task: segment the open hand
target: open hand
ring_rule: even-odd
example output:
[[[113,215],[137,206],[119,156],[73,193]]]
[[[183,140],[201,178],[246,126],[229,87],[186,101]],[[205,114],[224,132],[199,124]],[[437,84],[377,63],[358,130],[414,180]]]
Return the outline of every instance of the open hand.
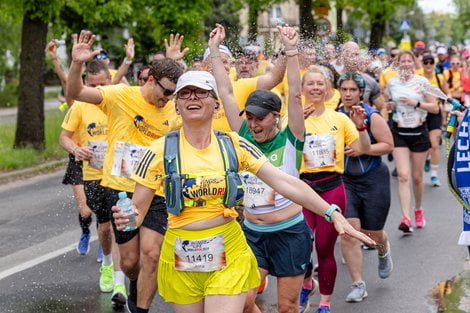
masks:
[[[135,53],[135,47],[133,38],[129,38],[127,42],[128,43],[123,46],[125,47],[126,59],[130,61],[134,59]]]
[[[176,35],[170,34],[170,38],[169,43],[168,43],[167,39],[164,39],[164,43],[166,50],[166,57],[178,61],[182,59],[189,50],[189,48],[185,48],[181,50],[182,43],[184,38],[184,36],[177,33]]]
[[[352,109],[350,113],[350,119],[353,121],[357,128],[360,128],[364,126],[365,125],[364,121],[365,121],[366,114],[365,110],[361,106],[355,105],[356,106],[352,106]]]
[[[361,232],[356,230],[346,219],[342,214],[338,212],[334,212],[331,216],[332,221],[336,230],[340,236],[350,236],[357,239],[366,244],[373,247],[376,246],[376,242],[368,236]]]
[[[73,34],[72,60],[74,62],[85,62],[92,59],[101,52],[98,50],[92,51],[91,48],[97,36],[92,35],[90,31],[82,30],[78,37],[77,34]]]

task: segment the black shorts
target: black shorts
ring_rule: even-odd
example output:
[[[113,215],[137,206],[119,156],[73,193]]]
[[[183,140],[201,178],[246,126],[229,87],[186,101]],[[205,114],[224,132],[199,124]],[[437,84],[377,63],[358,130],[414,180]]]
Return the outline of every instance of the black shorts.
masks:
[[[411,152],[424,152],[431,148],[431,144],[426,124],[424,124],[416,128],[398,128],[394,122],[391,129],[394,141],[394,147],[404,147],[408,148]]]
[[[167,228],[168,216],[166,207],[165,198],[155,195],[153,198],[146,216],[143,221],[142,225],[159,233],[163,235],[165,234]],[[117,244],[123,244],[127,242],[137,235],[139,231],[139,229],[131,231],[117,231],[113,218],[112,223],[114,231],[115,236],[115,240]],[[112,206],[116,205],[116,203],[119,199],[118,195],[120,191],[111,188],[105,187],[106,201],[106,205],[105,207],[112,211]],[[128,197],[132,199],[132,193],[128,192]]]
[[[305,220],[303,220],[298,223],[285,229],[271,232],[262,232],[251,230],[245,224],[241,225],[244,232],[248,243],[256,257],[259,267],[268,271],[270,275],[277,277],[283,277],[296,276],[301,274],[305,274],[311,261],[311,256],[313,235]]]
[[[441,111],[439,108],[439,113],[435,114],[429,113],[427,114],[426,121],[427,127],[429,131],[437,129],[441,129],[443,120],[442,117]]]
[[[86,197],[87,204],[90,209],[95,213],[97,221],[100,224],[106,223],[112,220],[112,213],[111,208],[106,205],[106,198],[105,187],[100,185],[101,180],[90,180],[88,181],[84,181],[84,189]]]
[[[83,163],[82,161],[77,161],[75,160],[75,156],[73,154],[69,154],[69,162],[68,162],[66,170],[62,183],[66,185],[83,185],[83,175],[82,171]]]
[[[390,182],[390,177],[388,168],[384,163],[380,166],[373,170],[360,176],[343,175],[343,178],[346,190],[347,202],[347,207],[345,217],[350,218],[359,218],[361,223],[361,228],[367,230],[376,231],[383,230],[387,218],[391,203]]]

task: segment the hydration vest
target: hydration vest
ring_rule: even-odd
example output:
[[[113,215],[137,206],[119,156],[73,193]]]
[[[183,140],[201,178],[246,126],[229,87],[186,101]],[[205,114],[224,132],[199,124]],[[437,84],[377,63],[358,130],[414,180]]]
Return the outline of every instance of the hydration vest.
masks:
[[[231,139],[226,133],[214,130],[218,142],[224,164],[224,172],[218,173],[225,176],[226,187],[225,194],[223,199],[217,199],[201,201],[195,200],[183,200],[182,189],[182,179],[193,178],[203,175],[191,174],[181,174],[180,169],[179,140],[180,134],[179,130],[166,134],[164,148],[164,165],[165,173],[164,188],[167,208],[168,212],[174,215],[179,215],[185,207],[194,206],[202,206],[208,204],[216,204],[223,203],[225,207],[231,208],[242,203],[243,199],[243,185],[238,173],[238,159],[235,148]]]

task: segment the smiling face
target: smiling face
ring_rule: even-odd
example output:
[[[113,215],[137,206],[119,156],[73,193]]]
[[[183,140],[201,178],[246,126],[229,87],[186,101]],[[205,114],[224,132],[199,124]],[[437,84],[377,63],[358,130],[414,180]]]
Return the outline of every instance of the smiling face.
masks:
[[[304,76],[302,87],[302,93],[305,97],[307,103],[324,103],[326,95],[328,89],[328,85],[326,77],[323,74],[314,72],[307,72]]]
[[[342,103],[344,104],[345,108],[350,109],[352,106],[357,105],[361,102],[360,101],[361,92],[358,86],[354,80],[344,80],[339,87],[339,89],[341,96]]]
[[[176,105],[177,113],[181,115],[182,119],[186,122],[191,121],[204,121],[211,120],[214,113],[218,105],[215,97],[212,91],[207,90],[193,86],[187,86],[182,89],[177,93],[176,100]]]
[[[251,132],[256,142],[264,142],[269,140],[273,138],[277,134],[278,130],[277,126],[278,124],[279,114],[276,112],[271,112],[266,115],[262,117],[259,117],[249,112],[246,112],[246,119],[247,125]]]

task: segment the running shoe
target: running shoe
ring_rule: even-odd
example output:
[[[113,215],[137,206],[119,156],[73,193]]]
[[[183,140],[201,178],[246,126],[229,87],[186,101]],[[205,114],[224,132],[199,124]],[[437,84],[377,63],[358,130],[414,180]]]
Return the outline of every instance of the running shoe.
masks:
[[[79,241],[77,247],[77,252],[81,255],[85,255],[89,253],[90,247],[90,233],[82,233]]]
[[[266,276],[264,280],[261,283],[258,289],[257,295],[258,294],[262,294],[266,289],[268,285],[268,276]]]
[[[431,179],[431,185],[434,187],[440,187],[441,185],[439,178],[435,176],[432,176]]]
[[[360,282],[356,282],[351,285],[351,292],[348,294],[346,298],[346,302],[353,302],[357,303],[362,301],[362,300],[368,296],[366,289],[366,285],[364,281],[358,281]]]
[[[424,166],[424,170],[425,172],[429,172],[430,170],[430,160],[427,159],[425,162]]]
[[[413,228],[412,228],[410,219],[406,217],[402,217],[401,222],[398,227],[399,230],[403,231],[404,235],[411,235],[413,232]]]
[[[114,287],[114,271],[113,264],[107,265],[101,264],[100,271],[101,273],[99,282],[100,286],[100,290],[103,292],[112,292]]]
[[[126,308],[128,312],[129,313],[137,313],[137,304],[136,306],[137,298],[137,280],[130,280],[129,285],[129,293],[126,304]]]
[[[378,255],[378,274],[380,278],[384,279],[388,278],[393,270],[393,261],[392,261],[390,244],[389,242],[387,243],[388,249],[385,255],[381,256],[382,255]]]
[[[398,176],[397,171],[397,170],[395,167],[391,174],[391,176],[396,177]]]
[[[100,243],[98,247],[97,258],[97,262],[101,263],[103,260],[103,251],[101,246]]]
[[[307,312],[310,306],[309,300],[311,296],[312,296],[317,292],[318,288],[318,282],[314,279],[312,277],[312,289],[307,289],[302,287],[300,295],[299,306],[299,313],[302,313]]]
[[[425,217],[424,219],[424,214],[422,209],[419,209],[414,211],[415,217],[415,224],[417,228],[424,228],[426,224]]]
[[[318,308],[316,313],[330,313],[330,307],[326,306],[322,306]]]
[[[137,313],[137,307],[135,302],[129,298],[128,297],[126,304],[126,309],[128,313]]]
[[[126,305],[127,299],[127,292],[125,286],[122,284],[115,284],[114,287],[111,299],[113,305],[116,306],[120,307]]]

